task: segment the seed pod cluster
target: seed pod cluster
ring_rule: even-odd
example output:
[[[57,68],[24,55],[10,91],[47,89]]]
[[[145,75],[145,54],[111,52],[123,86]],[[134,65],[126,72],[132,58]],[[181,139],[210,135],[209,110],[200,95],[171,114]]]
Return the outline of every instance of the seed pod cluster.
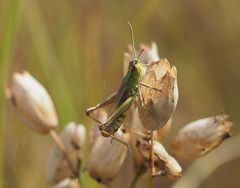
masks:
[[[183,159],[192,160],[207,154],[218,146],[227,138],[231,135],[233,124],[228,115],[220,115],[197,120],[190,123],[185,126],[180,130],[175,139],[172,145],[172,149],[176,156]]]
[[[134,97],[139,94],[130,109],[128,109],[130,117],[127,119],[130,126],[118,129],[115,135],[116,139],[125,143],[131,143],[134,159],[135,167],[145,172],[151,168],[150,175],[157,176],[165,175],[172,179],[176,179],[182,175],[182,168],[174,157],[169,154],[161,143],[167,134],[172,124],[172,116],[175,110],[178,100],[177,69],[169,63],[167,59],[159,57],[156,43],[153,41],[150,45],[144,44],[140,44],[140,50],[145,49],[139,57],[143,64],[143,67],[139,66],[143,74],[140,82],[138,85],[140,92],[134,91]],[[6,89],[6,95],[10,100],[14,108],[20,116],[33,131],[40,133],[47,133],[51,134],[58,124],[58,120],[52,100],[44,87],[26,71],[22,73],[15,73],[9,88]],[[127,147],[121,143],[114,140],[110,137],[106,138],[101,136],[98,129],[99,122],[104,122],[111,114],[118,104],[117,95],[113,95],[111,100],[105,101],[107,105],[98,106],[88,109],[87,114],[99,120],[93,127],[89,141],[91,150],[89,156],[85,169],[89,172],[90,176],[103,184],[109,184],[118,174],[122,167],[128,151]],[[201,119],[188,124],[179,131],[172,145],[172,150],[177,157],[184,159],[192,160],[205,155],[221,144],[224,140],[230,136],[233,125],[226,114],[212,117]],[[66,127],[60,136],[67,153],[67,157],[56,145],[50,152],[48,164],[48,181],[56,188],[79,188],[78,177],[83,153],[82,149],[86,139],[86,131],[84,126],[71,122]],[[132,56],[133,48],[129,45],[128,52],[124,54],[124,75],[132,58],[138,58]],[[121,115],[124,110],[117,113],[115,124]],[[126,97],[132,94],[126,93]]]
[[[83,147],[85,143],[86,139],[86,130],[84,126],[80,124],[78,125],[73,122],[68,123],[60,136],[66,148],[68,156],[74,169],[78,172],[80,170],[80,166],[83,153]],[[53,184],[55,184],[64,179],[72,177],[72,171],[63,155],[56,145],[54,146],[50,153],[48,163],[48,181]]]
[[[31,76],[28,72],[24,71],[23,73],[14,73],[12,81],[9,87],[6,91],[7,98],[9,98],[14,108],[19,115],[26,123],[27,126],[36,132],[41,133],[48,133],[50,129],[56,128],[58,124],[58,120],[54,106],[52,101],[49,95],[46,90],[36,79]]]

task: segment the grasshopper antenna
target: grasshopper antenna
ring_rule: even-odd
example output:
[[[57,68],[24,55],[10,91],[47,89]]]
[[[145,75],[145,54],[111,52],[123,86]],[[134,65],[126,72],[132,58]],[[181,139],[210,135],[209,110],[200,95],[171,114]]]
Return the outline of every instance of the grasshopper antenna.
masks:
[[[137,58],[138,59],[139,59],[144,50],[145,49],[141,49],[141,50],[138,55]]]
[[[131,34],[132,45],[134,58],[138,57],[136,55],[135,44],[134,39],[133,28],[131,22],[128,21],[128,23]]]

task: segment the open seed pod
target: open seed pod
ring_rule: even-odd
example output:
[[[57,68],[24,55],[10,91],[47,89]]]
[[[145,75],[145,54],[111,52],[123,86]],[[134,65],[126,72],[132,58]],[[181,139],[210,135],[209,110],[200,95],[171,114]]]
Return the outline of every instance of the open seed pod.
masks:
[[[9,87],[10,88],[6,88],[6,96],[10,99],[13,106],[16,111],[19,115],[26,123],[31,129],[39,133],[48,133],[50,129],[55,128],[58,124],[58,120],[54,106],[52,101],[49,95],[46,90],[36,79],[31,76],[28,72],[24,71],[23,73],[14,73],[12,81]]]
[[[175,67],[170,65],[167,59],[160,59],[160,60],[149,65],[147,70],[142,80],[142,83],[155,88],[151,88],[141,85],[140,92],[141,92],[144,108],[138,103],[139,115],[142,124],[146,129],[151,130],[157,130],[163,127],[168,121],[171,117],[176,107],[178,99],[177,75],[177,71]]]
[[[80,188],[79,182],[77,180],[69,178],[66,178],[60,181],[60,182],[53,186],[55,187],[52,188]]]
[[[167,175],[169,178],[174,179],[175,179],[181,176],[182,174],[182,169],[180,165],[178,163],[172,156],[168,154],[164,147],[160,142],[156,141],[154,141],[153,144],[154,161],[155,169],[155,175]],[[150,149],[150,141],[143,138],[141,139],[139,139],[136,146],[139,152],[139,154],[142,158],[143,165],[147,168],[149,167]]]
[[[100,136],[100,138],[99,136],[94,144],[89,156],[89,159],[87,163],[86,168],[89,172],[90,175],[99,182],[104,184],[108,184],[109,183],[116,177],[120,170],[126,157],[128,149],[125,145],[114,140],[111,141],[111,138],[107,138]],[[129,141],[129,134],[121,129],[120,129],[116,132],[115,136],[123,141],[128,143]]]
[[[220,115],[197,120],[190,123],[182,128],[177,135],[172,145],[172,149],[176,156],[180,158],[188,160],[192,160],[207,154],[221,144],[224,140],[230,136],[232,130],[233,124],[228,115]]]
[[[83,147],[85,143],[86,139],[86,130],[84,126],[82,125],[78,125],[73,122],[67,124],[60,136],[66,148],[68,156],[74,169],[79,172],[82,157],[83,153]],[[54,146],[50,153],[48,163],[48,181],[53,184],[57,183],[62,180],[69,177],[72,177],[72,171],[63,155],[57,147],[58,146]]]

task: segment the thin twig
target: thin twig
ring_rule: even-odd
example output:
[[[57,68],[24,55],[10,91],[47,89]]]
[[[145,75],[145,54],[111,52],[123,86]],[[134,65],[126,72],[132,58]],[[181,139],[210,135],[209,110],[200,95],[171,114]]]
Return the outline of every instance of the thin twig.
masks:
[[[75,178],[79,178],[78,175],[79,177],[78,171],[75,169],[74,168],[72,163],[71,162],[67,153],[66,147],[65,146],[61,139],[54,129],[51,129],[49,133],[49,134],[53,139],[63,156],[72,172],[73,177]]]
[[[152,177],[155,173],[154,166],[154,158],[153,143],[153,132],[155,131],[151,130],[150,135],[151,139],[150,146],[150,156],[149,157],[150,161],[149,159],[150,163],[150,174]]]

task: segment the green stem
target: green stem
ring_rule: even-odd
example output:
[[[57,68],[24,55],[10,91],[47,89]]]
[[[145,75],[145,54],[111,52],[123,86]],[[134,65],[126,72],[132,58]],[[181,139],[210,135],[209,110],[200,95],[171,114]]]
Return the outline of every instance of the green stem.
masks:
[[[82,179],[81,178],[81,174],[79,177],[79,183],[81,188],[85,188],[86,187],[85,184],[84,184]]]
[[[131,183],[130,188],[135,188],[139,179],[140,178],[142,174],[141,170],[138,170],[135,174],[135,175]]]
[[[153,186],[153,178],[149,173],[148,178],[148,183],[147,188],[152,188]]]
[[[19,8],[19,4],[20,4],[19,0],[11,0],[9,3],[9,7],[6,7],[2,6],[3,8],[2,9],[0,5],[0,31],[1,29],[3,34],[0,38],[1,43],[0,44],[0,99],[0,125],[1,123],[0,132],[0,188],[4,187],[5,182],[3,178],[4,168],[4,152],[3,147],[4,149],[5,131],[5,126],[3,125],[7,125],[6,119],[6,115],[7,113],[5,109],[4,94],[4,87],[6,83],[8,75],[8,71],[10,66],[10,62],[12,61],[13,47],[15,43],[14,39],[15,39],[17,28]],[[4,5],[6,3],[2,2],[1,1],[1,5]],[[2,19],[6,17],[6,24],[4,19]],[[7,2],[6,5],[8,4]],[[3,14],[6,13],[8,14]]]

